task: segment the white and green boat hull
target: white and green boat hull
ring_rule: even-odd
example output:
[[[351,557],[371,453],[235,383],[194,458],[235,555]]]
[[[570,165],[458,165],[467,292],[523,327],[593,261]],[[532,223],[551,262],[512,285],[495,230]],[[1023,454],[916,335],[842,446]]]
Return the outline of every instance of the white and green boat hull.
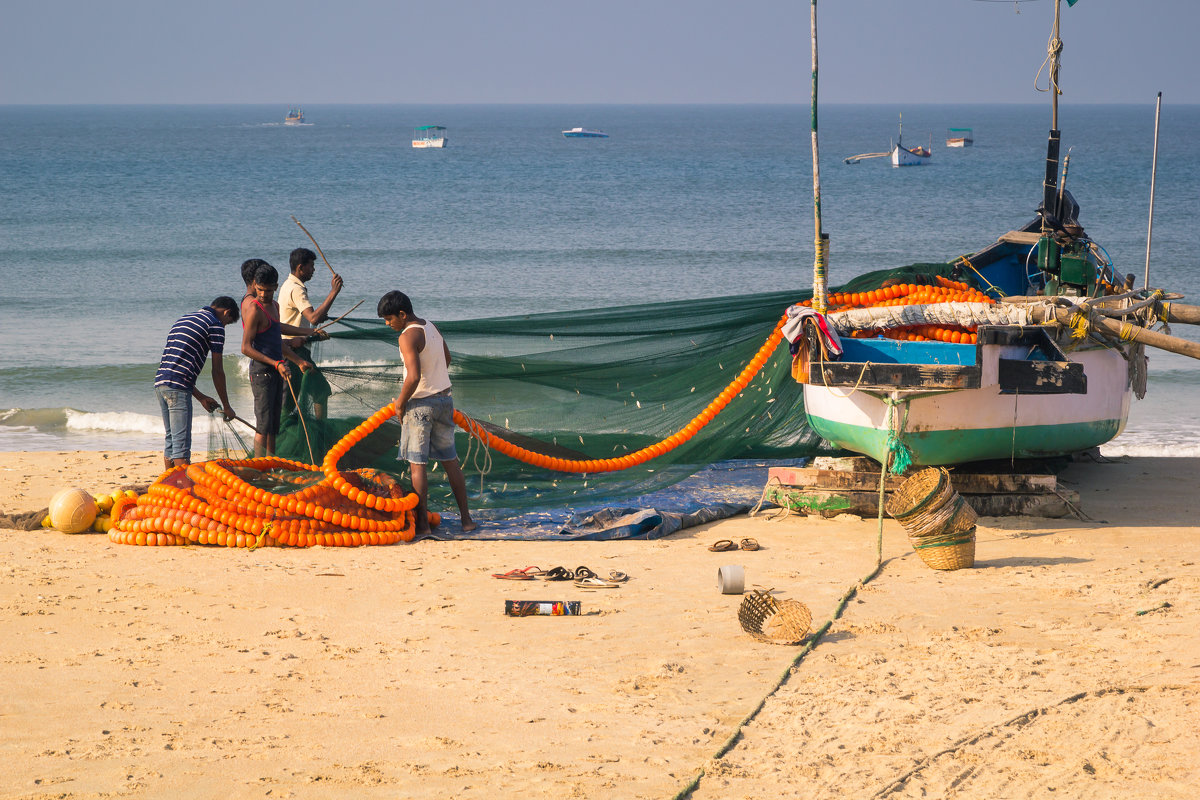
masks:
[[[1082,451],[1106,443],[1120,434],[1127,420],[1133,394],[1128,364],[1119,349],[1095,349],[1073,352],[1071,360],[1082,364],[1087,386],[1083,394],[1037,394],[1003,393],[997,378],[996,362],[1006,347],[981,346],[982,379],[978,388],[931,391],[918,387],[830,387],[808,382],[804,387],[804,404],[810,425],[823,438],[844,449],[867,455],[883,463],[902,444],[915,466],[946,465],[996,459],[1057,456]]]

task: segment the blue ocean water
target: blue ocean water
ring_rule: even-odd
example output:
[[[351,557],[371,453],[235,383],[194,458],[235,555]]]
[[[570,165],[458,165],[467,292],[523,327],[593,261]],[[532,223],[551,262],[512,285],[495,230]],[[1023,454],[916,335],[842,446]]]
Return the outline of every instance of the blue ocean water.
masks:
[[[372,316],[377,297],[400,287],[433,319],[482,317],[810,287],[813,225],[809,111],[803,106],[306,106],[307,126],[284,126],[282,106],[0,106],[0,242],[4,242],[0,307],[0,450],[151,449],[161,447],[161,425],[151,383],[166,332],[175,319],[223,294],[241,296],[239,264],[261,256],[285,271],[288,252],[309,242],[290,219],[294,214],[315,236],[347,284],[333,313],[365,299],[356,316]],[[831,237],[831,282],[835,285],[862,271],[971,253],[1031,218],[1040,198],[1049,110],[1041,106],[829,106],[820,109],[823,225]],[[1082,206],[1081,221],[1123,272],[1144,273],[1154,108],[1146,106],[1061,106],[1060,125],[1071,160],[1067,185]],[[1167,107],[1163,111],[1150,283],[1197,299],[1200,202],[1200,107]],[[1127,431],[1104,450],[1109,453],[1200,454],[1200,416],[1185,411],[1200,382],[1198,366],[1186,358],[1153,352],[1149,396],[1135,405]],[[933,143],[931,165],[895,170],[882,159],[846,166],[844,156],[887,149],[902,110],[906,143]],[[414,126],[446,125],[449,148],[420,151],[409,146]],[[235,409],[251,410],[244,363],[228,367]],[[973,127],[976,146],[962,150],[942,147],[946,127]],[[559,132],[574,125],[606,130],[609,139],[567,140]],[[329,274],[318,271],[310,293],[323,297]],[[231,326],[227,353],[238,354],[240,331]],[[1179,325],[1173,332],[1200,341],[1198,333]]]

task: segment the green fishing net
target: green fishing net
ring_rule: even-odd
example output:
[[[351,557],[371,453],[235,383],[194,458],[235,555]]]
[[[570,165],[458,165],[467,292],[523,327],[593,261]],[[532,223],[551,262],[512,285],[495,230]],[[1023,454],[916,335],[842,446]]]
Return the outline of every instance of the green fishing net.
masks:
[[[736,378],[771,334],[789,305],[810,298],[806,290],[481,319],[434,320],[452,353],[451,375],[455,408],[500,437],[534,452],[565,459],[615,459],[680,431]],[[508,457],[459,430],[455,443],[474,507],[493,517],[531,509],[611,503],[670,486],[711,464],[738,459],[791,459],[835,451],[806,425],[800,385],[793,381],[787,341],[782,341],[748,385],[697,434],[666,454],[618,472],[586,474],[556,472]],[[319,369],[304,376],[296,392],[300,414],[289,401],[277,440],[277,455],[318,465],[328,449],[350,430],[396,397],[403,377],[396,334],[377,318],[347,318],[330,329],[331,340],[315,344],[314,357]],[[407,464],[396,460],[399,423],[393,418],[341,458],[341,469],[376,468],[406,480]],[[878,287],[884,279],[918,272],[948,274],[949,265],[920,265],[861,276],[838,291],[861,291]],[[433,509],[454,509],[444,477],[431,463],[430,504]]]

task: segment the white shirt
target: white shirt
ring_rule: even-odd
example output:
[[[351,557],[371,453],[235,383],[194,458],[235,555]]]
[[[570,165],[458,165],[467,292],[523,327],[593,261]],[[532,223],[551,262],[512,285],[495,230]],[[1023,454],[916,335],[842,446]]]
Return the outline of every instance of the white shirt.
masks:
[[[418,384],[412,396],[413,399],[428,397],[439,394],[451,387],[446,360],[444,341],[442,336],[433,323],[426,321],[423,326],[425,337],[425,345],[419,354],[420,376]],[[404,329],[405,331],[412,327],[421,325],[417,323],[412,323]]]

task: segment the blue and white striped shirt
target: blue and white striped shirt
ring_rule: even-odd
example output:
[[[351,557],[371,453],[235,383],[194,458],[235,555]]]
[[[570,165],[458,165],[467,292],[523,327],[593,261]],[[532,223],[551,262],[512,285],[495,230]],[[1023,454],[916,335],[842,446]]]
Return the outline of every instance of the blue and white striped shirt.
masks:
[[[217,356],[222,353],[225,335],[224,326],[212,308],[207,306],[202,309],[184,316],[177,321],[170,330],[155,378],[154,386],[167,386],[191,392],[210,351]]]

